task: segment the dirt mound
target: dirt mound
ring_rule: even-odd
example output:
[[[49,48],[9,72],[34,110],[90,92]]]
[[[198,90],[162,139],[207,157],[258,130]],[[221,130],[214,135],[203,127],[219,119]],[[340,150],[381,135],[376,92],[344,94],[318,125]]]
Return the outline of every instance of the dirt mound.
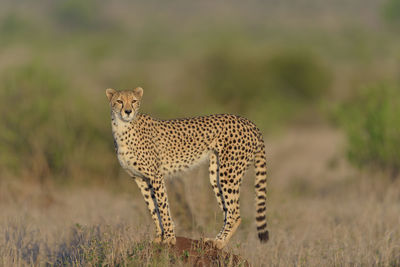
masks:
[[[177,245],[168,247],[169,255],[170,253],[171,258],[179,259],[183,263],[198,267],[203,266],[250,266],[250,264],[239,256],[218,249],[212,246],[211,242],[205,242],[201,240],[195,240],[183,237],[177,237],[176,244]]]

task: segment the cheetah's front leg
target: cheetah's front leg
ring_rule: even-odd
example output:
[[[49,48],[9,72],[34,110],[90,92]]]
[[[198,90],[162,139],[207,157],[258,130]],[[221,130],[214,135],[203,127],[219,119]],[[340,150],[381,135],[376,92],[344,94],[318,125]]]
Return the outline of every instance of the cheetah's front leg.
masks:
[[[139,187],[141,191],[149,210],[153,220],[156,226],[156,237],[154,242],[159,243],[165,243],[174,245],[176,243],[176,239],[174,229],[174,225],[172,220],[170,214],[167,196],[165,186],[164,179],[153,180],[136,178],[135,180]]]
[[[136,182],[144,198],[146,204],[149,210],[156,227],[156,236],[154,240],[154,242],[159,243],[161,243],[163,234],[163,230],[158,222],[158,217],[156,211],[156,205],[155,207],[154,202],[152,199],[152,192],[150,189],[149,185],[144,179],[140,178],[135,178],[135,182]]]

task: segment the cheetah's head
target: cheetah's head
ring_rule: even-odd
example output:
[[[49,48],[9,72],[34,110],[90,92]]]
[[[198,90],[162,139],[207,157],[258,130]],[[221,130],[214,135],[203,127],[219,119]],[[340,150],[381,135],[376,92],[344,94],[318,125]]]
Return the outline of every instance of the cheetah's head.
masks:
[[[136,89],[130,90],[117,91],[110,88],[106,90],[106,94],[109,100],[112,111],[114,114],[124,121],[128,122],[133,120],[136,116],[138,112],[140,106],[140,102],[143,94],[143,90],[141,87],[137,87]]]

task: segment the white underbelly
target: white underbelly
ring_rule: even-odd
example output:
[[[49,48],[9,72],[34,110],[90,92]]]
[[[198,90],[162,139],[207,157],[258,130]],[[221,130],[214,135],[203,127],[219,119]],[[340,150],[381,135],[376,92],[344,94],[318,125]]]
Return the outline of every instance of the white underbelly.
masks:
[[[126,159],[124,156],[118,155],[118,159],[121,166],[131,177],[142,177],[144,176],[143,173],[139,172],[133,165],[132,167],[132,160]]]

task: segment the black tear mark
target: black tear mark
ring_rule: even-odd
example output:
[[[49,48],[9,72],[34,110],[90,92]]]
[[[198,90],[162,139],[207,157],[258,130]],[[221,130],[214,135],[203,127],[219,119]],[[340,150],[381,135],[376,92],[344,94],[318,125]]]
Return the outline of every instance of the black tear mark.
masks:
[[[114,143],[115,153],[118,153],[118,145],[115,138],[114,139]]]

